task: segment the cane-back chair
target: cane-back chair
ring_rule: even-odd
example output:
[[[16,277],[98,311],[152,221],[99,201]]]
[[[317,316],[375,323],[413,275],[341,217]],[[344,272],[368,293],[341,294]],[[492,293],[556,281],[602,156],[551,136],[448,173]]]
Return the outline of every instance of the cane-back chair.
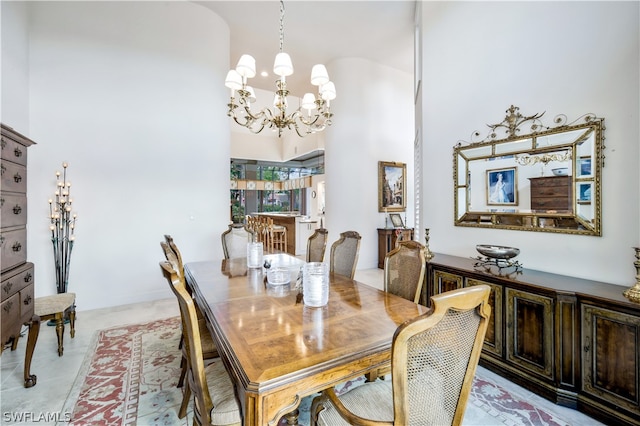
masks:
[[[481,352],[491,310],[488,302],[490,287],[486,285],[477,285],[440,294],[432,297],[432,307],[427,313],[401,325],[394,335],[391,356],[392,379],[365,383],[338,397],[332,387],[313,400],[311,411],[311,425],[333,426],[346,425],[457,425],[461,424]]]
[[[359,252],[361,237],[357,231],[347,231],[340,234],[340,238],[332,244],[330,252],[330,272],[342,275],[352,279],[354,278]]]
[[[422,285],[424,280],[426,264],[426,259],[425,248],[421,243],[411,240],[397,242],[399,244],[385,256],[384,265],[384,291],[400,296],[406,299],[411,300],[415,303],[419,303],[422,292]]]
[[[323,262],[326,248],[328,234],[328,230],[323,228],[317,228],[314,232],[308,239],[307,243],[306,262]]]

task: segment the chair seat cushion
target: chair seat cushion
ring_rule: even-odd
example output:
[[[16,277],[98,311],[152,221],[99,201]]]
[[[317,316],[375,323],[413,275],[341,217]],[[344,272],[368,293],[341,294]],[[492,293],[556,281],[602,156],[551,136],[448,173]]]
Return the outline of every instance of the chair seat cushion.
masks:
[[[392,422],[394,418],[392,384],[390,380],[379,380],[374,382],[370,382],[354,388],[339,397],[346,408],[354,414],[367,419]],[[323,404],[325,409],[320,412],[318,418],[318,425],[329,426],[350,425],[340,415],[332,403],[328,400],[324,400]]]
[[[39,297],[35,299],[34,308],[34,313],[39,316],[52,315],[50,314],[60,313],[64,311],[75,303],[76,293],[60,293],[54,295]]]
[[[234,391],[233,384],[221,360],[217,360],[205,367],[205,373],[207,380],[207,384],[211,398],[214,407],[211,412],[211,420],[213,425],[231,425],[240,424],[240,409]]]

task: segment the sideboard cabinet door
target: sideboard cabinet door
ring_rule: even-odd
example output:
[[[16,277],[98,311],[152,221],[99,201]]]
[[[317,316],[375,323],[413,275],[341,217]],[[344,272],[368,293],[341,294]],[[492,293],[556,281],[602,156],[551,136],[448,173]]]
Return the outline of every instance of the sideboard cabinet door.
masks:
[[[612,410],[621,407],[638,414],[640,407],[639,371],[640,365],[640,317],[619,312],[588,304],[582,304],[582,333],[584,345],[582,359],[583,364],[582,373],[582,391],[589,395],[594,397],[600,402],[610,405]]]
[[[506,288],[506,319],[507,323],[506,340],[507,360],[516,365],[521,369],[543,376],[548,379],[554,380],[554,367],[553,356],[554,352],[553,333],[554,327],[553,322],[554,306],[553,299],[545,296],[511,288]]]
[[[466,286],[483,285],[488,285],[491,289],[489,300],[489,304],[491,308],[491,314],[485,337],[483,348],[483,358],[487,352],[502,357],[503,353],[503,324],[502,320],[503,316],[502,310],[503,304],[503,287],[500,285],[477,279],[468,278],[466,281]]]

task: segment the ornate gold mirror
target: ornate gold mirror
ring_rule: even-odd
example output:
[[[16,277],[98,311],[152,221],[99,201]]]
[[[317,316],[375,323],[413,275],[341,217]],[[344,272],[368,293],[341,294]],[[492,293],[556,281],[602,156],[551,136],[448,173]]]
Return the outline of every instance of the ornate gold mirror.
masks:
[[[466,226],[590,235],[601,236],[601,169],[604,165],[603,144],[604,119],[588,113],[568,124],[565,115],[555,116],[553,126],[544,126],[541,120],[543,113],[525,117],[519,113],[519,108],[511,105],[503,122],[487,126],[491,129],[483,140],[479,131],[474,132],[469,142],[459,141],[454,148],[454,209],[456,226]]]

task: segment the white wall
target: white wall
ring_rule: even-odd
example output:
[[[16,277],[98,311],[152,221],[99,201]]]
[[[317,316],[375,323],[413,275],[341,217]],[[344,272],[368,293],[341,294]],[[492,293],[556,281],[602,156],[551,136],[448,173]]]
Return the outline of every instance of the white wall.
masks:
[[[23,88],[20,97],[29,97],[29,129],[15,127],[39,143],[29,150],[28,200],[29,206],[28,259],[36,264],[36,297],[55,293],[51,243],[48,237],[48,202],[54,190],[56,172],[64,160],[69,162],[68,174],[79,219],[71,265],[69,291],[77,292],[77,305],[80,310],[172,297],[157,264],[163,257],[158,243],[166,232],[173,235],[187,261],[222,257],[219,235],[226,229],[229,215],[229,125],[225,107],[228,95],[222,83],[229,67],[229,31],[227,25],[212,12],[190,2],[29,2],[29,33],[28,90]],[[22,24],[8,35],[21,43],[25,28]],[[25,123],[21,113],[8,114],[3,91],[4,116]]]
[[[0,2],[1,28],[1,36],[0,40],[2,56],[1,67],[1,90],[0,115],[2,123],[10,125],[23,134],[27,131],[29,123],[28,102],[28,49],[29,45],[27,20],[28,22],[27,3],[23,2]]]
[[[328,249],[342,231],[353,230],[359,232],[362,238],[357,269],[377,268],[378,244],[377,229],[385,226],[384,213],[378,213],[378,161],[402,162],[407,164],[407,185],[412,188],[413,176],[413,76],[409,74],[359,58],[349,58],[335,61],[327,65],[335,82],[339,97],[331,104],[335,115],[332,127],[325,131],[326,221],[325,227],[329,230]],[[413,191],[407,190],[407,212],[413,211]],[[407,214],[408,226],[413,226],[411,214]]]
[[[639,2],[424,2],[422,6],[423,104],[424,181],[425,193],[424,224],[431,229],[430,247],[433,251],[463,256],[476,256],[475,244],[497,244],[515,246],[521,249],[519,259],[525,267],[598,280],[628,286],[635,282],[634,253],[632,248],[639,244],[639,100]],[[486,124],[501,122],[511,104],[518,106],[523,115],[545,112],[544,120],[549,126],[554,115],[564,113],[571,121],[589,112],[605,118],[605,166],[602,177],[602,237],[579,236],[545,233],[453,227],[452,147],[460,139],[468,139],[473,131],[487,132]]]

